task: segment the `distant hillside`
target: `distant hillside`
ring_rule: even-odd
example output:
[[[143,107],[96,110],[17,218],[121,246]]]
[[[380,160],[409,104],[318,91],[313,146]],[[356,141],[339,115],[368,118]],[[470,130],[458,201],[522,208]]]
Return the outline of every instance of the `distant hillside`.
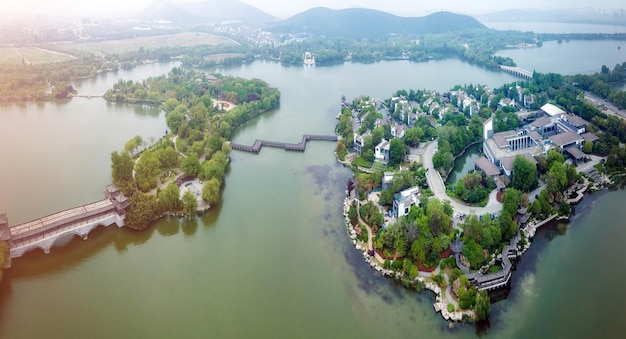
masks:
[[[270,31],[280,33],[306,32],[319,35],[353,37],[384,37],[392,33],[403,34],[411,34],[452,32],[476,28],[484,28],[486,27],[472,17],[445,12],[440,12],[422,17],[401,17],[380,11],[368,9],[351,9],[335,10],[319,7],[311,9],[280,22],[270,27]]]
[[[487,22],[551,22],[574,23],[586,23],[613,24],[622,25],[626,24],[626,16],[620,11],[615,10],[601,11],[588,10],[584,11],[571,9],[554,10],[514,9],[501,11],[477,16],[480,21]]]
[[[173,2],[169,0],[156,0],[141,13],[141,19],[147,21],[159,20],[160,19],[168,20],[179,26],[187,26],[202,23],[207,23],[212,24],[227,21],[236,21],[251,24],[264,24],[276,21],[276,18],[254,7],[236,0],[206,0],[198,2]]]

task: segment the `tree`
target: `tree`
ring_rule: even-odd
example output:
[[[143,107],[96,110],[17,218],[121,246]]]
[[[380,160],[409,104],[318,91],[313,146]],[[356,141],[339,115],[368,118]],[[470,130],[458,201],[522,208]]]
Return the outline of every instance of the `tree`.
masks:
[[[560,192],[566,188],[568,183],[565,165],[563,163],[554,161],[548,172],[547,183],[547,189],[549,193],[553,193]]]
[[[584,145],[583,146],[583,152],[586,154],[591,154],[593,151],[593,143],[589,141],[585,141]]]
[[[194,195],[191,191],[187,190],[183,195],[181,200],[182,200],[183,209],[184,213],[188,215],[189,216],[196,214],[198,205],[197,200]]]
[[[134,162],[130,156],[127,152],[117,153],[119,152],[114,151],[111,155],[112,178],[115,185],[119,187],[125,185],[133,180],[133,176]]]
[[[166,116],[166,123],[167,125],[173,133],[178,134],[180,126],[182,125],[185,120],[185,116],[182,112],[174,111],[169,113]]]
[[[188,176],[193,177],[199,176],[198,175],[200,171],[200,163],[197,155],[194,153],[189,156],[183,160],[181,167],[182,171]]]
[[[214,159],[209,160],[203,163],[199,172],[199,178],[202,180],[208,180],[214,178],[220,183],[223,182],[223,178],[225,171],[224,165],[220,163]]]
[[[404,157],[406,153],[406,147],[402,140],[395,138],[390,141],[389,162],[389,166],[395,166],[402,163]]]
[[[490,311],[490,299],[486,290],[481,290],[476,296],[476,303],[475,307],[476,313],[478,320],[485,320],[488,318]]]
[[[515,188],[524,192],[529,192],[536,188],[538,184],[537,179],[537,169],[534,163],[523,157],[518,155],[514,160],[513,169],[513,173],[512,186]]]
[[[0,241],[0,283],[2,280],[3,273],[2,266],[9,255],[10,256],[8,243],[5,241]]]
[[[482,247],[474,241],[470,240],[463,248],[462,251],[463,254],[468,260],[472,269],[479,269],[483,264],[485,260],[484,252]]]
[[[171,211],[175,211],[179,209],[181,204],[180,199],[180,192],[178,186],[174,182],[170,182],[163,190],[159,192],[158,197],[158,203],[161,211],[164,212]]]
[[[221,182],[216,178],[212,178],[204,183],[202,194],[202,198],[211,206],[219,202],[220,198],[220,194]]]
[[[142,230],[148,227],[149,223],[157,218],[159,214],[157,201],[154,195],[145,194],[138,192],[129,197],[130,206],[126,212],[126,215],[124,221],[125,226],[135,230]]]
[[[437,237],[441,234],[448,234],[451,230],[452,225],[452,221],[449,216],[445,213],[443,205],[438,199],[432,199],[427,206],[428,224],[433,235]]]
[[[143,140],[141,136],[138,135],[128,141],[125,145],[125,151],[126,151],[132,154],[136,152],[143,143]]]
[[[157,184],[157,176],[160,172],[161,164],[155,152],[149,151],[151,150],[146,150],[141,156],[138,160],[135,169],[135,179],[137,186],[141,191],[146,192],[150,190],[151,188],[155,188]]]
[[[162,167],[166,169],[169,168],[173,168],[178,166],[178,162],[179,156],[178,152],[176,152],[172,146],[168,146],[164,149],[159,150],[158,157],[160,161]]]

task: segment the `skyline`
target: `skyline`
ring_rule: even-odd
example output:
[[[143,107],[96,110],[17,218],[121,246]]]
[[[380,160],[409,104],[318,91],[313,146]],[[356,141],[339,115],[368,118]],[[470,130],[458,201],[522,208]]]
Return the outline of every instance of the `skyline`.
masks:
[[[591,7],[587,0],[554,1],[548,4],[541,0],[527,0],[521,6],[495,0],[482,0],[479,5],[472,5],[466,1],[460,0],[447,0],[443,1],[429,0],[423,0],[416,6],[414,1],[400,0],[388,0],[384,2],[377,0],[303,0],[295,1],[273,0],[239,0],[242,2],[255,7],[281,20],[315,7],[326,7],[334,9],[357,8],[367,8],[379,10],[402,16],[420,16],[443,10],[461,14],[478,15],[510,9],[569,10],[576,9],[587,12],[592,9],[599,10],[615,10],[619,9],[613,0],[596,0]],[[18,2],[11,0],[0,0],[0,13],[11,13],[26,16],[36,14],[48,14],[53,17],[62,14],[66,16],[106,16],[115,13],[119,13],[123,16],[132,16],[133,12],[137,12],[149,6],[156,0],[138,0],[130,2],[121,0],[93,0],[88,2],[76,0],[57,0],[53,2],[45,0],[22,0]],[[174,2],[198,2],[190,0],[170,0]],[[12,19],[17,19],[13,14]]]

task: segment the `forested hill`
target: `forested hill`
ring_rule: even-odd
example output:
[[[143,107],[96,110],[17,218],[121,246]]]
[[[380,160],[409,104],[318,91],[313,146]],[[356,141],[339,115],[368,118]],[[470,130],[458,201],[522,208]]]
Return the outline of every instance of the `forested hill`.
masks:
[[[377,38],[387,36],[392,33],[401,34],[417,34],[454,32],[468,29],[485,28],[482,24],[472,17],[448,12],[439,12],[423,17],[401,17],[380,11],[368,9],[351,9],[335,10],[319,7],[306,11],[276,24],[269,28],[270,31],[278,33],[310,33],[318,35],[358,38]]]

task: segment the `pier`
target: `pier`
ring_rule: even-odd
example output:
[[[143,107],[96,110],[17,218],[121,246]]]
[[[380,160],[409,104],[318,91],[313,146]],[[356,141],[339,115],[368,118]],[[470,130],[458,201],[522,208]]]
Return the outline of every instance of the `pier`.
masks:
[[[272,141],[262,140],[257,140],[250,146],[231,142],[231,149],[236,150],[243,151],[258,154],[263,146],[269,147],[280,148],[284,149],[287,151],[295,151],[304,152],[306,149],[306,145],[308,141],[318,140],[323,141],[337,141],[338,137],[335,135],[312,135],[304,134],[300,143],[296,144]]]

